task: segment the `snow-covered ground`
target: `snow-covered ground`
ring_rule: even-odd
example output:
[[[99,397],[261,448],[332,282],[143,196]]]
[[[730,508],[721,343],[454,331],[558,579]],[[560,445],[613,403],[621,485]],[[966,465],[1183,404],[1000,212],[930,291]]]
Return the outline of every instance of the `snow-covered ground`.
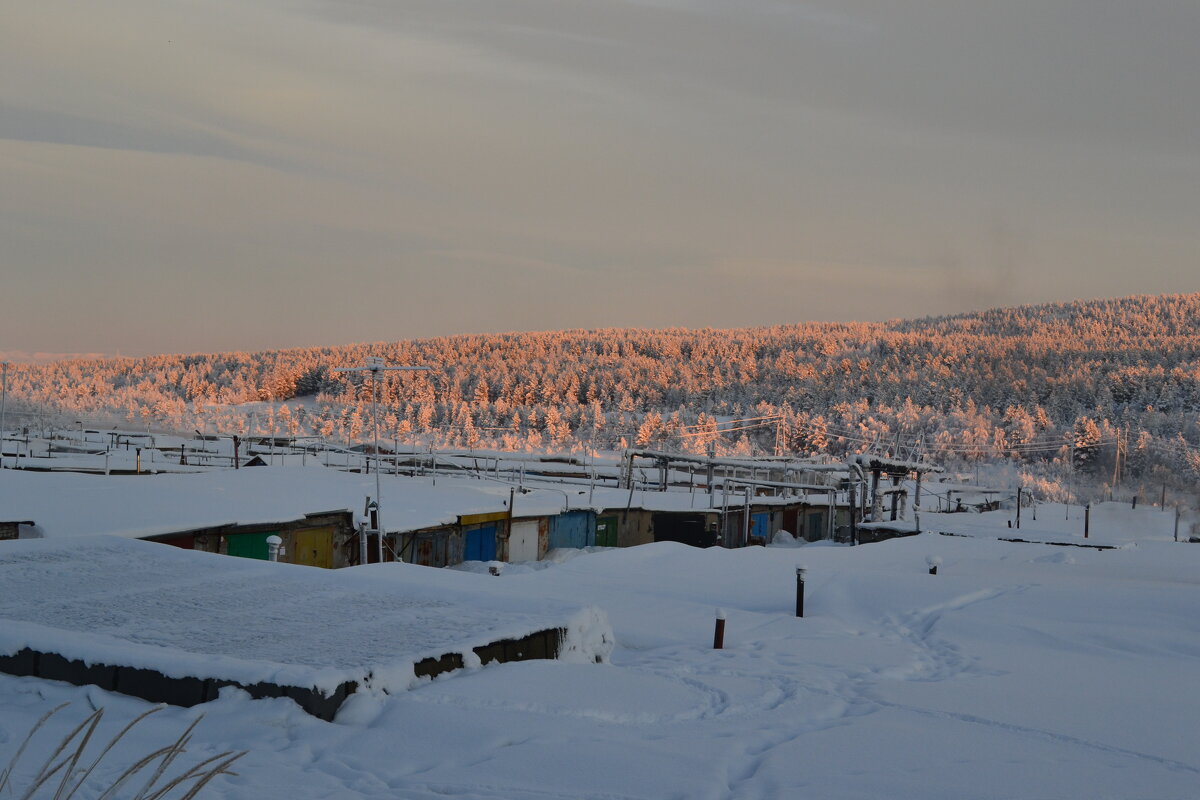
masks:
[[[1104,502],[1093,504],[1086,513],[1084,507],[1050,503],[1038,504],[1036,511],[1030,507],[1023,508],[1018,529],[1015,510],[1011,509],[980,513],[921,514],[922,529],[973,536],[1021,538],[1034,541],[1102,545],[1120,545],[1146,540],[1174,541],[1176,533],[1176,512],[1171,507],[1165,510],[1146,505],[1135,508],[1128,502]],[[1179,537],[1186,542],[1191,530],[1190,522],[1181,519],[1178,530]],[[1085,515],[1087,532],[1085,538]]]
[[[206,796],[236,798],[606,798],[1195,798],[1200,781],[1200,694],[1194,690],[1200,660],[1200,547],[1150,538],[1109,552],[927,534],[854,548],[819,544],[797,547],[699,550],[668,543],[579,555],[538,570],[509,565],[500,576],[430,570],[450,581],[490,581],[491,591],[606,611],[618,641],[609,663],[524,662],[460,671],[391,695],[363,695],[348,702],[335,724],[317,721],[286,700],[250,700],[234,691],[203,707],[166,710],[145,721],[107,760],[101,781],[131,759],[173,738],[202,712],[188,756],[196,760],[228,749],[250,750],[235,771],[210,785]],[[70,700],[21,761],[29,767],[95,705],[109,708],[99,735],[110,734],[147,707],[143,702],[93,689],[0,675],[0,766],[41,714]],[[806,618],[794,618],[795,566],[808,566]],[[728,615],[724,650],[712,650],[713,619],[718,606]],[[929,555],[941,558],[940,575],[928,575]]]

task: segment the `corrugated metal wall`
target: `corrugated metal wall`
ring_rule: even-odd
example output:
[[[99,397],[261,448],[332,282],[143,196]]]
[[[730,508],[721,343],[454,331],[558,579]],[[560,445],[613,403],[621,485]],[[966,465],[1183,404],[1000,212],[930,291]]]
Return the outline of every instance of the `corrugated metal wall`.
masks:
[[[595,545],[595,530],[594,513],[589,511],[570,511],[551,518],[550,522],[549,545],[551,549],[560,548],[582,548]]]

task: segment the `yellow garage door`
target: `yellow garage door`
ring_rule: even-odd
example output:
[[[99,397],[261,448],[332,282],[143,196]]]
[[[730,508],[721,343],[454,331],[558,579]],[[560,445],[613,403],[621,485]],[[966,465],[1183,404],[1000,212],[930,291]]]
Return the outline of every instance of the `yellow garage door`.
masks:
[[[324,527],[297,531],[293,532],[293,556],[289,559],[292,563],[332,569],[333,565],[333,549],[334,527]]]

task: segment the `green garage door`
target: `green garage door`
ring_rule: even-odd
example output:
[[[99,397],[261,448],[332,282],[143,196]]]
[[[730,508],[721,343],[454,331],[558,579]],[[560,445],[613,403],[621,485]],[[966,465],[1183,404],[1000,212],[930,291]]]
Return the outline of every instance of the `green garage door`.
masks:
[[[618,517],[614,516],[603,517],[598,518],[596,524],[596,530],[595,545],[601,547],[618,547]]]
[[[269,559],[268,546],[266,540],[270,535],[278,535],[279,532],[270,531],[259,533],[233,534],[227,536],[227,555],[264,560]]]

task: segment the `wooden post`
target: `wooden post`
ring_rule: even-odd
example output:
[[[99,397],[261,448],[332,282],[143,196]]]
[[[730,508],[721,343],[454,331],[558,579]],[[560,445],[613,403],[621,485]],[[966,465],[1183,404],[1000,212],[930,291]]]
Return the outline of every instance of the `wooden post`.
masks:
[[[1021,512],[1023,489],[1019,487],[1017,491],[1016,523],[1016,528],[1020,530],[1021,524]]]
[[[1084,537],[1085,539],[1089,538],[1090,518],[1090,503],[1085,506],[1084,525]]]
[[[723,649],[723,643],[726,619],[724,611],[718,608],[716,616],[714,634],[714,640],[713,649]]]
[[[801,618],[804,616],[804,605],[805,577],[806,569],[803,567],[796,567],[796,617]]]

